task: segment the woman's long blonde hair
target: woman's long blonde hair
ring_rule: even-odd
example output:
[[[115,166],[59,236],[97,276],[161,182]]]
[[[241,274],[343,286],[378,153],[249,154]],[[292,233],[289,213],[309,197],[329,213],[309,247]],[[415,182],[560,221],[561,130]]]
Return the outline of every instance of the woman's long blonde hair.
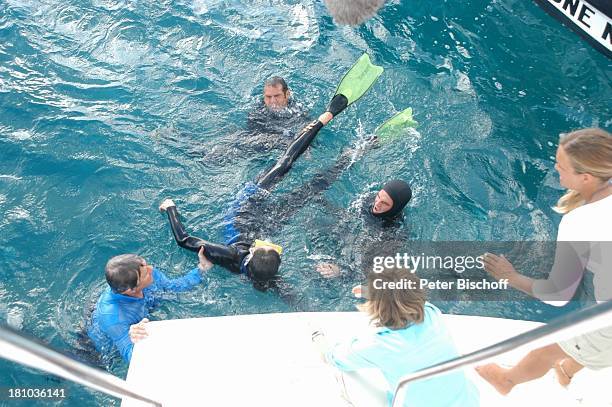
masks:
[[[409,324],[422,322],[424,318],[425,292],[419,288],[419,278],[407,269],[399,268],[386,269],[381,273],[377,273],[371,272],[368,276],[368,294],[369,300],[364,304],[357,307],[361,310],[366,313],[371,317],[371,321],[378,327],[386,327],[393,330],[406,328]],[[412,281],[413,289],[389,288],[380,288],[383,283],[406,283]],[[377,284],[378,288],[375,287],[375,280],[380,280]]]
[[[599,179],[603,182],[608,182],[612,177],[612,135],[606,131],[598,128],[588,128],[561,135],[560,144],[569,158],[574,171],[579,174],[589,174]],[[559,213],[564,214],[584,204],[584,198],[576,190],[568,190],[558,201],[556,206],[552,209]]]

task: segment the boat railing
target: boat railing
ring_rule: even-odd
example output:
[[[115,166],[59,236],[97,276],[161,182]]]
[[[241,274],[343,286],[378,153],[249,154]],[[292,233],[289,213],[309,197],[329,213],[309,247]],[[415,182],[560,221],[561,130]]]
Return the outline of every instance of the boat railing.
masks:
[[[94,368],[60,353],[47,345],[36,341],[7,326],[0,326],[0,357],[56,375],[115,397],[127,397],[147,403],[151,405],[161,407],[161,403],[145,396],[121,379],[99,369]]]
[[[528,345],[532,347],[541,346],[574,336],[612,325],[611,321],[612,313],[612,300],[595,305],[558,317],[547,324],[468,354],[431,366],[401,377],[394,393],[392,407],[404,405],[405,387],[411,383],[420,380],[427,379],[470,367],[490,359]]]

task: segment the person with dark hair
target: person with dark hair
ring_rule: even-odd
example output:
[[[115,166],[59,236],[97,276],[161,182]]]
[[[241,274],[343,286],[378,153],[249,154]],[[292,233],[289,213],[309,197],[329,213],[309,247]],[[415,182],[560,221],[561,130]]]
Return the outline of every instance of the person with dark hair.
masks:
[[[116,348],[125,362],[130,362],[134,343],[147,336],[145,325],[148,321],[149,311],[158,304],[163,293],[188,291],[193,289],[204,281],[205,274],[213,265],[205,258],[203,247],[198,253],[199,261],[198,266],[185,275],[175,279],[169,279],[163,272],[149,264],[141,257],[135,254],[126,254],[115,256],[108,261],[105,268],[105,274],[108,287],[101,295],[96,305],[87,330],[88,336],[92,339],[97,351],[104,355],[109,353]]]
[[[278,76],[274,76],[264,81],[262,97],[247,115],[246,129],[230,132],[220,140],[216,139],[211,142],[198,145],[190,148],[189,155],[203,159],[204,165],[226,165],[227,160],[235,160],[238,156],[242,160],[246,157],[253,157],[258,160],[270,158],[269,154],[281,151],[287,148],[292,141],[293,136],[313,120],[304,106],[296,101],[284,78]]]
[[[287,107],[290,99],[291,93],[285,80],[281,77],[277,76],[273,76],[265,81],[263,95],[263,99],[265,106],[272,110],[279,110]]]
[[[279,76],[272,76],[264,82],[262,99],[258,104],[249,114],[247,120],[247,130],[249,134],[242,143],[247,143],[257,149],[262,150],[279,149],[286,148],[296,130],[303,127],[312,120],[306,112],[305,108],[295,100],[285,80]]]

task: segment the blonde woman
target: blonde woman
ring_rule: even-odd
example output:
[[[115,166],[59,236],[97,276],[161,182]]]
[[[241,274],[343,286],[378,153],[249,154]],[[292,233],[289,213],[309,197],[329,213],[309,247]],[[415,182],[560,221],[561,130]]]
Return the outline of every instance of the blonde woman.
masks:
[[[459,356],[450,335],[442,319],[440,311],[433,305],[426,302],[424,292],[418,288],[418,278],[406,269],[387,269],[381,273],[370,273],[368,280],[368,301],[358,308],[370,316],[373,323],[378,327],[377,332],[363,337],[357,337],[350,341],[328,348],[321,332],[313,332],[313,340],[321,352],[325,361],[343,371],[352,371],[363,368],[379,368],[393,391],[396,387],[400,378],[404,375]],[[479,405],[478,391],[462,372],[455,372],[442,376],[415,382],[407,387],[405,405],[415,407],[430,407],[443,406],[470,407]],[[389,287],[389,283],[406,283],[412,280],[414,289],[382,289],[385,285]],[[393,395],[388,392],[389,404]]]
[[[572,298],[586,269],[594,274],[593,282],[596,300],[600,302],[612,300],[612,135],[604,130],[592,128],[575,131],[562,136],[557,150],[555,169],[559,172],[560,184],[569,190],[558,202],[555,210],[564,215],[558,228],[557,247],[553,269],[546,280],[537,280],[524,276],[517,272],[509,261],[502,256],[485,254],[485,268],[495,279],[508,279],[510,285],[528,294],[554,305],[563,305]],[[560,383],[565,385],[569,384],[574,374],[584,367],[599,369],[612,366],[612,326],[532,351],[512,369],[505,369],[495,364],[491,364],[477,368],[478,373],[504,395],[509,393],[515,385],[541,377],[554,367]]]

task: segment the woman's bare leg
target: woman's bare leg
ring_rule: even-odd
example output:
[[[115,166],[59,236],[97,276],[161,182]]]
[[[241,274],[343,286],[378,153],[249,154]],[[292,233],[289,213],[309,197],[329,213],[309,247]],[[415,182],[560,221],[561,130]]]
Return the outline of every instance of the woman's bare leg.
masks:
[[[569,357],[557,344],[552,344],[532,351],[515,366],[509,369],[503,368],[496,364],[489,364],[476,368],[477,372],[494,387],[500,393],[504,395],[509,393],[515,385],[536,379],[544,376],[558,361]]]

